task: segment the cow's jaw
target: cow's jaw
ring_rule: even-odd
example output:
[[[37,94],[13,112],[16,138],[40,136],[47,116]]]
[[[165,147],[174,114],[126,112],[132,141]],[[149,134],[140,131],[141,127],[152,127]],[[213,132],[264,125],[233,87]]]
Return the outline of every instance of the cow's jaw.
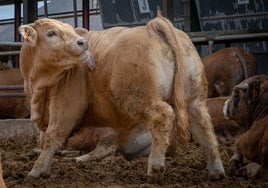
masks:
[[[95,63],[93,55],[88,51],[85,51],[80,55],[79,60],[80,62],[85,63],[87,64],[90,69],[90,70],[94,70],[95,66]]]

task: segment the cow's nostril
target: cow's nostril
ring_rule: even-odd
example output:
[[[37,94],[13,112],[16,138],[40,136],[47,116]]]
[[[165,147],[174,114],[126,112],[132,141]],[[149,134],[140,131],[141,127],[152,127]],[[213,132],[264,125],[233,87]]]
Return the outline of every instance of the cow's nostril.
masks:
[[[81,38],[77,40],[77,45],[82,48],[86,50],[88,48],[88,44],[86,39],[82,38]]]

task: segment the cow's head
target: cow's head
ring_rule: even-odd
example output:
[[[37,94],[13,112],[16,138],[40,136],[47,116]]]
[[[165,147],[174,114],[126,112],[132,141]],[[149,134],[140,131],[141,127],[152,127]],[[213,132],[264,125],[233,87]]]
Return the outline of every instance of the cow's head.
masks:
[[[268,80],[268,77],[263,75],[257,75],[259,76],[254,76],[247,79],[235,86],[230,97],[229,98],[225,103],[223,110],[224,115],[226,119],[230,119],[235,120],[239,125],[246,126],[248,129],[255,117],[256,107],[260,101],[261,90],[262,84],[263,82]]]
[[[89,69],[94,69],[95,66],[93,58],[91,54],[88,50],[88,41],[84,38],[77,34],[71,26],[67,24],[57,20],[44,18],[36,21],[33,24],[23,25],[19,27],[19,30],[24,39],[24,43],[25,43],[34,50],[34,54],[38,57],[38,62],[42,62],[43,66],[56,68],[57,67],[67,68],[79,63],[88,63]]]

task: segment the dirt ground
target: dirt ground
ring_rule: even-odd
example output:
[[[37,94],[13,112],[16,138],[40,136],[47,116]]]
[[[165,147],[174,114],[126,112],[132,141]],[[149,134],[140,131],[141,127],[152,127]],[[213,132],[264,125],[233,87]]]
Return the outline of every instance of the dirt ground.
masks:
[[[227,177],[223,180],[211,182],[208,180],[206,166],[201,148],[196,143],[191,143],[189,150],[178,151],[175,156],[166,158],[166,171],[164,181],[162,185],[154,184],[148,184],[146,175],[147,161],[146,157],[130,161],[125,160],[120,154],[116,156],[100,161],[84,163],[77,163],[73,161],[65,161],[62,156],[58,155],[55,156],[52,163],[51,175],[47,178],[31,178],[27,177],[28,172],[30,171],[37,156],[32,150],[38,146],[35,138],[26,139],[4,139],[0,140],[0,145],[2,156],[3,173],[4,179],[8,187],[25,188],[29,188],[36,187],[41,188],[45,187],[58,188],[73,188],[96,187],[130,187],[128,188],[137,187],[147,188],[158,187],[196,187],[200,188],[205,187],[225,187],[223,188],[240,187],[246,188],[255,187],[268,187],[268,182],[256,181],[251,180],[240,177],[232,177],[228,176],[228,161],[232,155],[233,151],[233,142],[221,143],[219,148],[223,162],[227,172]]]

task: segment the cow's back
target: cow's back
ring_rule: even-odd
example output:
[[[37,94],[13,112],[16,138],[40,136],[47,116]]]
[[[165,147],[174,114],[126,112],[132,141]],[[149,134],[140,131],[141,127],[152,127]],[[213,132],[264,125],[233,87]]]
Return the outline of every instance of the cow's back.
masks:
[[[217,51],[204,57],[202,57],[202,61],[205,67],[206,76],[209,83],[208,86],[209,90],[208,93],[208,97],[228,96],[231,92],[233,87],[237,84],[241,82],[245,79],[256,74],[257,74],[257,69],[255,57],[249,52],[241,48],[237,47],[231,47],[227,48],[224,48]]]

